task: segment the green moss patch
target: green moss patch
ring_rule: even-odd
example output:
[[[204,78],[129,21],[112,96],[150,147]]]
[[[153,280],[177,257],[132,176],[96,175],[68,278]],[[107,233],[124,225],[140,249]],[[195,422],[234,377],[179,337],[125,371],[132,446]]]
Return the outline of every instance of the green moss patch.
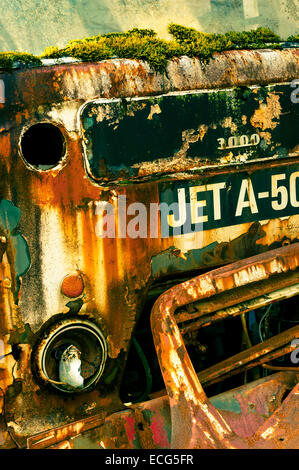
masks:
[[[299,42],[299,34],[295,35],[293,35],[288,37],[287,41],[294,42]]]
[[[229,32],[225,34],[210,34],[200,32],[194,29],[171,23],[168,28],[169,33],[174,37],[169,41],[157,38],[155,31],[148,29],[141,29],[135,28],[124,33],[112,33],[89,37],[79,40],[70,41],[65,48],[47,48],[41,57],[54,58],[69,56],[82,60],[92,62],[114,57],[146,60],[155,70],[164,71],[170,58],[186,55],[192,57],[196,56],[203,60],[208,60],[214,52],[220,52],[225,50],[238,49],[280,48],[280,38],[270,30],[265,28],[260,28],[256,30],[241,32]]]
[[[11,71],[13,67],[34,66],[42,65],[42,62],[40,58],[28,53],[16,52],[11,51],[7,52],[0,52],[0,69],[3,69],[7,71]]]
[[[156,32],[151,29],[142,29],[134,28],[124,33],[114,32],[108,34],[93,36],[71,41],[62,49],[54,46],[46,48],[41,57],[35,57],[29,54],[12,52],[0,53],[0,67],[9,70],[17,65],[41,65],[41,58],[53,58],[72,57],[85,62],[94,62],[112,58],[121,58],[136,59],[148,61],[152,68],[161,72],[165,71],[168,60],[185,55],[199,58],[203,61],[208,61],[214,52],[237,49],[254,49],[271,48],[280,49],[281,38],[267,28],[259,28],[255,30],[240,32],[231,31],[224,34],[213,34],[200,32],[195,29],[171,23],[168,28],[168,32],[172,35],[173,39],[168,41],[157,37]]]
[[[174,24],[169,25],[169,31],[174,37],[177,42],[182,45],[187,54],[191,56],[197,56],[202,59],[209,59],[213,53],[228,50],[253,49],[259,49],[270,48],[281,49],[280,41],[281,41],[280,37],[267,28],[259,28],[255,30],[240,32],[231,31],[224,34],[213,34],[200,32],[194,29]]]
[[[165,70],[168,60],[176,56],[180,56],[185,53],[184,47],[176,41],[167,41],[156,37],[156,33],[152,30],[136,29],[136,28],[124,33],[113,33],[85,38],[81,40],[73,40],[68,43],[64,49],[52,48],[46,48],[41,58],[58,58],[66,56],[73,57],[85,62],[93,62],[116,57],[121,58],[136,59],[148,61],[155,70],[161,71]]]

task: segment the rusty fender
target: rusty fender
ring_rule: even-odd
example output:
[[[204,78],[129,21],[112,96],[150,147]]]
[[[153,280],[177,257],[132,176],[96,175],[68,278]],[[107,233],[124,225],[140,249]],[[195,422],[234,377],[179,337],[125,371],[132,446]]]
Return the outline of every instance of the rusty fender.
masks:
[[[297,270],[299,265],[299,243],[288,246],[246,259],[212,271],[176,286],[170,289],[158,298],[151,312],[151,324],[156,350],[170,403],[172,428],[171,435],[171,448],[237,448],[264,447],[266,440],[268,448],[276,446],[275,439],[270,441],[272,434],[270,428],[265,428],[263,432],[254,436],[250,442],[243,440],[236,436],[222,416],[209,401],[196,374],[187,352],[180,332],[174,317],[174,313],[177,308],[203,298],[207,298],[225,291],[247,285],[249,290],[252,283],[268,279],[287,272]],[[295,386],[292,397],[288,399],[288,403],[295,401],[298,392]]]

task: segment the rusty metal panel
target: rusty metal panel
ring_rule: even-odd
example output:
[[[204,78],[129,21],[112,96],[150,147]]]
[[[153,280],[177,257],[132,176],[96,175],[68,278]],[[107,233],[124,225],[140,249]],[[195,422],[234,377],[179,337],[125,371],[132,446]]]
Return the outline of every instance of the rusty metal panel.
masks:
[[[64,442],[64,439],[72,437],[85,432],[88,430],[102,425],[104,421],[104,416],[98,416],[93,416],[77,422],[74,422],[69,425],[54,429],[48,432],[46,432],[29,437],[27,441],[27,448],[37,449],[47,447],[53,446],[57,443]]]
[[[269,284],[265,292],[264,287],[264,283],[251,290],[259,291],[257,297],[247,291],[247,297],[251,300],[245,300],[240,295],[238,304],[237,301],[239,294],[230,292],[226,294],[224,299],[220,294],[220,299],[217,298],[203,303],[199,302],[197,307],[193,303],[189,311],[183,309],[175,316],[177,323],[185,322],[180,329],[183,335],[187,333],[209,325],[214,322],[239,315],[243,315],[248,312],[274,303],[298,295],[299,291],[299,284],[291,285],[292,281],[297,282],[297,276],[292,279],[284,279],[285,283],[289,286],[273,291],[274,286],[272,280],[268,283],[271,284],[271,289]],[[209,303],[209,309],[213,312],[209,314],[204,314],[204,309]],[[220,300],[225,307],[218,310],[216,306]],[[225,302],[226,297],[232,297],[229,302]]]
[[[170,447],[171,439],[171,421],[169,401],[167,395],[139,404],[130,406],[128,410],[111,415],[102,425],[95,429],[74,437],[67,441],[72,448],[79,448],[83,445],[86,448],[124,449],[137,449],[141,448],[152,449],[166,449]],[[265,428],[265,424],[271,417],[276,410],[280,410],[285,395],[295,386],[299,375],[289,372],[280,373],[276,374],[242,386],[235,389],[210,398],[210,402],[223,416],[236,435],[244,439],[251,439],[258,430]],[[290,442],[293,433],[288,433],[290,438],[281,440],[281,447],[286,447],[294,448],[294,444]],[[65,440],[60,445],[66,446]]]
[[[298,108],[290,99],[290,84],[249,87],[203,92],[173,93],[156,97],[92,101],[83,106],[81,113],[82,133],[89,174],[101,183],[101,178],[110,179],[131,177],[198,169],[203,166],[232,163],[244,163],[251,160],[261,160],[274,157],[279,158],[298,155],[298,140],[296,123],[298,119]]]
[[[0,196],[10,209],[0,213],[1,243],[0,292],[1,300],[0,331],[5,357],[0,364],[0,380],[4,395],[0,391],[1,427],[5,428],[5,447],[26,446],[28,437],[66,427],[95,415],[107,416],[124,408],[119,396],[119,389],[133,332],[144,306],[150,286],[165,275],[183,273],[190,278],[190,272],[220,266],[298,241],[297,186],[298,150],[292,122],[290,126],[292,139],[286,142],[284,130],[289,117],[279,111],[296,112],[294,107],[287,107],[287,98],[292,90],[289,83],[298,76],[298,49],[279,51],[233,51],[215,55],[212,62],[204,67],[197,59],[183,58],[171,61],[166,74],[154,73],[145,62],[129,60],[112,60],[94,64],[68,64],[30,69],[20,69],[8,74],[1,74],[0,133]],[[269,152],[269,161],[261,149],[262,161],[246,160],[237,162],[238,148],[233,149],[233,161],[220,162],[225,149],[215,149],[215,142],[209,141],[210,151],[201,156],[211,158],[216,151],[214,165],[194,169],[194,159],[190,153],[191,164],[165,168],[145,168],[127,182],[122,175],[115,181],[96,181],[87,174],[80,114],[87,101],[122,99],[141,97],[141,102],[158,104],[161,95],[194,96],[207,101],[209,96],[232,96],[233,91],[224,88],[249,86],[249,100],[255,107],[246,124],[241,121],[235,130],[265,133],[269,124],[274,148],[268,143],[266,134],[261,136]],[[157,238],[150,238],[149,227],[145,238],[99,238],[95,228],[104,221],[96,211],[99,204],[110,202],[117,213],[120,196],[126,196],[127,206],[140,200],[148,209],[151,203],[161,203],[167,190],[173,202],[177,201],[177,190],[224,182],[236,184],[233,195],[226,194],[228,203],[237,204],[241,190],[237,177],[252,183],[258,209],[256,214],[245,205],[249,202],[249,192],[245,190],[243,211],[238,225],[234,214],[225,213],[222,225],[202,226],[198,232],[162,238],[160,225]],[[38,373],[35,353],[39,342],[56,323],[74,316],[93,322],[100,328],[107,344],[107,359],[101,379],[95,388],[72,396],[65,396],[43,381]],[[61,132],[64,152],[55,166],[48,168],[28,163],[22,152],[22,139],[27,130],[40,123],[50,124]],[[83,280],[83,292],[80,298],[68,297],[62,287],[67,276]],[[232,127],[225,117],[217,122],[217,139],[228,138]],[[296,257],[288,259],[288,266],[273,258],[269,266],[271,273],[294,267]],[[276,193],[279,189],[287,195],[287,204],[276,211],[272,204],[282,205]],[[254,273],[245,269],[243,282],[257,274],[266,274],[262,267]],[[210,222],[215,222],[212,194],[205,194],[212,213]],[[216,281],[228,288],[233,279],[223,276]],[[191,136],[190,147],[201,143],[198,132]],[[72,430],[56,434],[63,441],[68,438]],[[278,175],[285,175],[284,179],[276,179],[277,188],[271,180]],[[161,113],[154,113],[148,122],[161,117]],[[212,121],[202,122],[213,132]],[[254,99],[255,88],[262,103]],[[132,220],[132,215],[126,213],[126,223]],[[277,117],[269,121],[271,109]],[[267,191],[270,197],[257,197]],[[190,302],[194,300],[190,283]],[[268,219],[261,220],[264,209]],[[121,226],[117,214],[116,227]],[[185,129],[183,122],[179,133]]]
[[[187,352],[181,335],[174,318],[174,311],[180,306],[191,303],[201,298],[207,298],[224,291],[244,286],[250,289],[251,283],[268,279],[280,273],[298,270],[299,260],[298,244],[294,244],[223,267],[176,286],[165,293],[155,302],[151,315],[151,324],[156,349],[170,404],[172,428],[171,447],[176,448],[239,448],[276,446],[281,442],[274,439],[266,440],[272,433],[270,424],[266,431],[253,437],[251,441],[244,441],[237,436],[224,418],[209,401],[196,374]],[[266,345],[262,344],[256,348],[262,351],[253,351],[253,356],[259,356],[268,352]],[[232,368],[243,364],[242,358],[232,358]],[[275,338],[269,340],[276,350]],[[250,350],[243,353],[244,358],[250,354]],[[289,347],[290,337],[286,341]],[[298,335],[298,325],[295,329]],[[290,332],[291,338],[295,332]],[[180,425],[184,421],[184,428]],[[298,412],[295,406],[294,413]]]
[[[12,74],[1,74],[1,78],[6,86],[5,102],[7,106],[13,106],[20,105],[24,108],[35,106],[35,102],[43,105],[50,103],[69,101],[76,99],[85,101],[99,97],[106,98],[115,98],[152,95],[176,91],[223,88],[233,86],[268,85],[272,83],[278,83],[287,82],[297,78],[298,56],[298,50],[294,48],[280,51],[274,50],[231,51],[213,54],[213,60],[204,66],[197,58],[183,57],[170,61],[167,67],[167,75],[154,72],[147,63],[141,61],[126,59],[109,60],[93,64],[65,64],[32,69],[17,70]]]

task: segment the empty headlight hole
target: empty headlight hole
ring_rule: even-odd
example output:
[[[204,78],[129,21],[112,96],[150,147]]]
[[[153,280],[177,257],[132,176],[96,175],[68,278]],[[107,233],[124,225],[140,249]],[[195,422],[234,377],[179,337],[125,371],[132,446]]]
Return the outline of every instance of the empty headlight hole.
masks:
[[[57,126],[50,123],[40,123],[33,125],[24,132],[21,138],[20,144],[22,155],[26,162],[30,165],[40,170],[48,170],[58,165],[65,153],[65,140],[61,131]]]
[[[41,377],[55,388],[66,393],[83,392],[90,388],[92,385],[96,384],[103,372],[107,356],[107,347],[105,337],[99,328],[93,323],[87,320],[67,320],[59,323],[51,328],[40,342],[37,349],[37,354],[36,358],[39,371]],[[69,386],[78,376],[83,378],[81,386]],[[70,363],[62,364],[65,356],[70,359]],[[79,357],[72,359],[72,355],[77,352]],[[61,375],[61,365],[63,366],[64,372],[63,379]],[[80,364],[80,371],[78,375],[78,364]],[[65,379],[68,383],[60,383]]]

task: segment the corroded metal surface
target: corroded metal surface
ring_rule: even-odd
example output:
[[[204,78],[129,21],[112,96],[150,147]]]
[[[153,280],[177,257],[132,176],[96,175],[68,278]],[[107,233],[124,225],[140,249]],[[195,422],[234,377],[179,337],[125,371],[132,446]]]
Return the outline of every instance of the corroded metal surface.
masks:
[[[19,218],[12,217],[15,224],[9,228],[1,218],[1,232],[0,335],[5,345],[5,357],[0,363],[0,386],[1,426],[5,428],[4,447],[26,446],[28,437],[98,415],[105,417],[124,408],[119,396],[119,388],[133,331],[142,311],[150,286],[168,276],[214,268],[298,241],[298,223],[296,191],[290,191],[290,178],[297,183],[298,161],[298,144],[288,148],[288,153],[250,162],[225,162],[210,168],[183,164],[170,169],[161,163],[161,174],[149,166],[132,179],[102,180],[97,182],[87,174],[83,138],[80,120],[83,105],[89,100],[156,96],[169,93],[202,91],[244,86],[266,86],[265,103],[270,111],[279,109],[280,95],[267,93],[267,86],[288,83],[299,76],[299,50],[289,49],[281,51],[232,51],[216,55],[205,68],[198,60],[184,57],[170,62],[166,74],[157,74],[145,63],[129,60],[111,60],[93,64],[68,64],[32,69],[22,69],[0,76],[3,86],[0,107],[1,198],[14,206]],[[216,178],[226,178],[228,173],[237,181],[254,179],[259,172],[275,178],[282,173],[289,177],[283,183],[290,196],[286,208],[270,214],[263,220],[261,206],[264,202],[256,196],[259,212],[257,217],[246,206],[238,224],[231,225],[226,217],[223,227],[202,228],[198,232],[162,238],[160,224],[157,238],[149,238],[149,225],[145,238],[100,238],[95,229],[103,220],[96,210],[102,202],[110,202],[116,211],[119,203],[118,196],[126,196],[127,205],[140,201],[149,209],[151,203],[159,203],[166,190],[176,191],[174,179],[185,189],[217,183]],[[45,331],[62,318],[75,317],[91,320],[102,330],[108,344],[108,357],[101,380],[95,389],[69,397],[63,396],[39,379],[34,360],[34,349]],[[56,166],[45,171],[25,162],[20,143],[27,129],[35,123],[53,123],[62,133],[65,152]],[[75,273],[81,274],[84,287],[83,295],[78,299],[64,295],[61,289],[64,278]],[[277,120],[269,122],[269,115],[257,101],[258,108],[252,117],[257,132],[271,132]],[[277,260],[270,263],[269,268],[284,271],[286,267]],[[230,288],[230,279],[223,277],[223,288]],[[227,132],[235,128],[230,121],[225,121],[229,127],[223,127]],[[182,297],[181,302],[195,302],[190,292],[189,299]],[[238,278],[240,284],[248,282],[246,277]],[[278,200],[270,190],[269,200]],[[267,189],[257,187],[257,194]],[[225,426],[220,419],[220,427],[225,432]],[[132,215],[127,214],[126,221],[132,220]],[[266,273],[259,269],[254,275],[262,274]],[[116,228],[121,224],[116,216]],[[10,440],[7,429],[15,441]]]
[[[86,431],[102,425],[104,421],[104,416],[92,416],[94,417],[87,418],[83,420],[72,423],[69,425],[54,429],[48,432],[41,433],[28,438],[27,443],[27,448],[37,449],[42,448],[53,446],[57,443],[64,442],[65,439],[69,439],[79,434],[86,432]]]
[[[273,83],[286,82],[296,77],[298,64],[298,51],[294,49],[287,49],[282,51],[268,50],[258,51],[229,51],[221,53],[215,53],[211,62],[205,68],[198,59],[185,57],[170,62],[167,69],[167,75],[153,72],[146,63],[127,59],[110,60],[95,64],[59,65],[40,69],[18,71],[10,78],[8,83],[12,86],[11,95],[7,97],[6,103],[26,105],[37,103],[41,105],[59,101],[70,101],[74,99],[88,100],[100,96],[104,98],[113,98],[143,95],[153,95],[178,90],[188,90],[222,88],[233,86],[252,85],[259,83],[263,85]],[[63,100],[60,94],[56,92],[63,89]],[[31,92],[26,94],[24,85],[28,85],[27,89]]]
[[[216,365],[206,369],[198,374],[198,378],[202,385],[209,385],[241,372],[248,369],[272,360],[292,352],[294,348],[292,345],[292,340],[299,338],[299,326],[290,329],[253,347],[234,356]]]
[[[154,340],[159,361],[170,403],[171,412],[172,432],[171,444],[173,448],[215,448],[258,447],[267,445],[264,441],[269,434],[264,433],[253,443],[241,442],[233,432],[227,423],[209,401],[195,372],[187,352],[181,335],[174,318],[174,311],[180,306],[194,302],[200,298],[206,298],[221,292],[246,285],[249,290],[251,283],[264,280],[289,270],[297,270],[299,265],[299,245],[295,244],[259,255],[216,270],[188,281],[169,290],[156,301],[151,314],[151,323]],[[262,351],[254,351],[253,355],[259,356]],[[180,425],[184,421],[184,428]],[[231,366],[235,367],[234,360]]]
[[[251,286],[250,292],[245,286],[233,291],[221,294],[212,299],[199,301],[188,306],[188,310],[183,308],[178,310],[175,316],[177,323],[185,322],[181,327],[181,333],[184,334],[223,319],[245,313],[249,311],[298,294],[297,273],[290,272],[286,275],[274,280],[273,279],[264,281],[256,285]]]
[[[130,179],[165,173],[173,173],[207,166],[224,165],[231,163],[244,163],[253,160],[296,155],[298,142],[296,124],[298,113],[296,106],[290,106],[289,83],[257,87],[250,87],[219,90],[170,93],[155,97],[139,97],[127,99],[101,99],[89,101],[82,107],[80,116],[84,151],[88,173],[102,185],[103,181],[118,179]],[[168,192],[172,185],[167,184]]]
[[[152,449],[166,449],[170,447],[171,437],[171,421],[169,399],[166,395],[143,403],[131,406],[127,410],[112,415],[105,420],[103,424],[94,429],[60,442],[48,447],[59,448],[79,448],[82,444],[89,448],[128,449],[137,449],[141,448]],[[258,430],[262,432],[268,419],[272,419],[276,410],[281,410],[285,397],[296,384],[298,380],[298,374],[287,372],[273,375],[210,398],[212,404],[225,419],[235,434],[241,438],[250,440]],[[288,433],[291,439],[287,440],[281,435],[281,447],[292,448],[297,446],[291,440],[292,433]],[[43,447],[47,447],[46,441]]]

